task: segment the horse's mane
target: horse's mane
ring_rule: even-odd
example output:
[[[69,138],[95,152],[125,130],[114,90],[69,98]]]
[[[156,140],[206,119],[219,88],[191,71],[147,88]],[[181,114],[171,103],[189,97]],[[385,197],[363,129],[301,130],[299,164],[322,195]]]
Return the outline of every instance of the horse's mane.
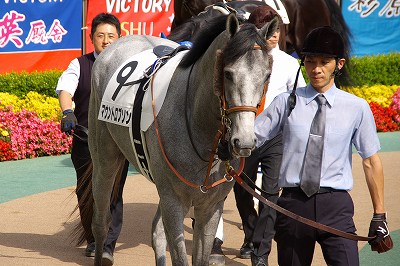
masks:
[[[180,64],[182,67],[187,67],[195,63],[204,53],[218,35],[226,29],[226,23],[227,15],[220,15],[207,21],[199,31],[192,35],[191,41],[193,42],[193,48],[185,55]],[[255,42],[265,51],[269,51],[266,45],[265,39],[260,36],[254,24],[246,23],[241,26],[239,31],[229,40],[224,50],[224,63],[228,64],[235,61],[253,48]]]
[[[199,27],[198,31],[193,33],[191,39],[193,45],[192,49],[185,55],[180,64],[181,66],[186,67],[190,66],[194,63],[201,57],[211,44],[218,35],[223,32],[226,28],[226,24],[227,16],[225,15],[219,15],[206,20],[200,21],[202,27]],[[191,19],[199,19],[195,17]],[[201,22],[206,22],[202,24]]]
[[[259,34],[255,25],[250,23],[246,23],[241,26],[239,31],[229,40],[224,50],[224,61],[225,65],[232,63],[245,54],[250,50],[253,49],[255,42],[259,45],[263,51],[268,52],[269,48],[267,47],[265,39]]]

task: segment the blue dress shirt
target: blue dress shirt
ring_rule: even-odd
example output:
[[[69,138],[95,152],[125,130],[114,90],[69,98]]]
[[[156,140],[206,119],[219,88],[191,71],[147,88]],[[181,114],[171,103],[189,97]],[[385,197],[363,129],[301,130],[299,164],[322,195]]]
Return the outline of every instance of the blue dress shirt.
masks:
[[[330,89],[323,94],[327,100],[325,132],[320,187],[330,187],[336,189],[351,190],[353,186],[352,167],[352,143],[362,158],[368,158],[380,150],[380,144],[377,134],[373,115],[367,102],[363,99],[338,89],[334,84]],[[289,117],[287,100],[290,92],[283,93],[277,96],[268,108],[255,119],[255,133],[257,137],[257,147],[261,146],[265,141],[271,139],[279,133],[283,132],[283,143],[284,149],[279,180],[279,187],[294,187],[299,186],[302,167],[312,121],[318,108],[318,103],[313,99],[319,94],[310,84],[296,90],[297,100],[296,106]]]

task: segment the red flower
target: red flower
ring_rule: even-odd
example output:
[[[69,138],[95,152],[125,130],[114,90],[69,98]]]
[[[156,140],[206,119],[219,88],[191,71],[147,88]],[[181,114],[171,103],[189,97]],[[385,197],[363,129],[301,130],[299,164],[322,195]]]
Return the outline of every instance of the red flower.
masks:
[[[7,161],[15,159],[16,155],[15,154],[12,150],[11,143],[4,141],[0,139],[0,161]]]
[[[397,112],[394,110],[392,106],[387,107],[383,107],[378,104],[374,102],[370,102],[370,104],[369,104],[375,120],[376,126],[378,132],[388,132],[400,130],[399,125],[396,121]]]

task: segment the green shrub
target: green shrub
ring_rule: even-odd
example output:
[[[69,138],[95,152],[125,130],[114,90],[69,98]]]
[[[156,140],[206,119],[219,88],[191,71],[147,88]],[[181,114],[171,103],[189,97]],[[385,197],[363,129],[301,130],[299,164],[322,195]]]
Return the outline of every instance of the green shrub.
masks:
[[[350,86],[358,87],[378,85],[383,85],[390,86],[400,84],[400,53],[391,53],[389,54],[358,57],[354,57],[350,58],[349,71],[353,84]],[[0,74],[0,91],[13,94],[19,97],[23,97],[30,91],[34,91],[38,93],[52,97],[57,97],[55,90],[58,79],[63,72],[60,70],[49,70],[51,71],[29,73],[25,72],[17,73]],[[303,66],[302,72],[306,82],[309,82]]]
[[[39,72],[35,72],[29,73],[25,72],[17,73],[14,72],[0,75],[0,91],[9,93],[15,95],[19,97],[23,97],[30,91],[34,91],[40,94],[46,95],[52,97],[57,97],[55,90],[58,80],[62,73],[62,71],[58,70],[49,70],[51,71]]]
[[[369,86],[378,84],[392,86],[390,85],[400,84],[400,53],[391,53],[389,54],[379,55],[359,57],[353,57],[351,60],[351,68],[349,68],[350,74],[355,86]]]
[[[391,53],[389,54],[358,57],[354,57],[350,58],[350,63],[348,69],[352,84],[349,86],[360,87],[365,86],[369,87],[377,84],[391,86],[400,84],[400,53]],[[304,67],[303,65],[302,71],[304,78],[308,84],[308,78]]]

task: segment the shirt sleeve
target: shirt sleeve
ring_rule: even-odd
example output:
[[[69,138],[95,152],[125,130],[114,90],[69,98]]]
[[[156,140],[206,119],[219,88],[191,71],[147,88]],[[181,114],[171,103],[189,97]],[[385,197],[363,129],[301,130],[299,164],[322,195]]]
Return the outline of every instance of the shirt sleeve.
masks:
[[[80,66],[79,62],[77,58],[73,59],[75,60],[72,60],[67,69],[63,72],[58,81],[56,89],[56,93],[59,95],[61,91],[66,91],[72,95],[73,96],[78,86],[80,74]]]
[[[286,116],[286,108],[287,98],[290,93],[282,93],[276,97],[273,101],[261,114],[256,117],[255,124],[255,134],[257,138],[256,146],[257,148],[263,145],[266,141],[271,139],[277,135],[282,129],[283,122]]]
[[[362,100],[361,111],[360,117],[359,124],[353,136],[352,141],[357,151],[360,155],[364,159],[369,157],[376,153],[380,150],[380,142],[377,134],[375,121],[371,110],[368,104],[365,100]]]

